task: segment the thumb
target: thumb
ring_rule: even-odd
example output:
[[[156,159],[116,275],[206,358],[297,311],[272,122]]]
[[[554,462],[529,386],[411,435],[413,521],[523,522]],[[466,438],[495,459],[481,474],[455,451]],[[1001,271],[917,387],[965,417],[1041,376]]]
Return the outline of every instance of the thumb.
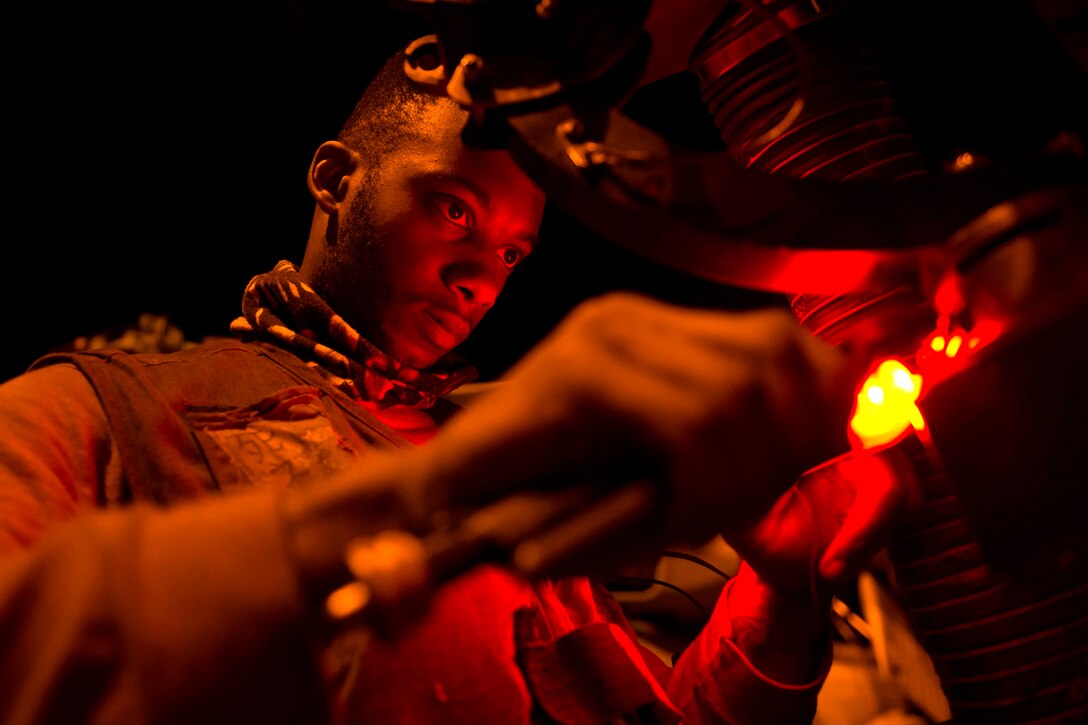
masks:
[[[833,584],[840,584],[857,574],[888,542],[893,531],[919,504],[917,481],[909,462],[903,453],[892,448],[848,456],[837,463],[838,473],[856,489],[856,496],[841,525],[826,548],[819,562],[819,572],[822,578]]]

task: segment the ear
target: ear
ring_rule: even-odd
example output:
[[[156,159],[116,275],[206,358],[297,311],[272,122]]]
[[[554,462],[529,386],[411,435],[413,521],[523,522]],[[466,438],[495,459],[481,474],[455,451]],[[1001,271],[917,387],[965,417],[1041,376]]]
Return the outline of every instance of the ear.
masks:
[[[338,141],[326,141],[317,148],[311,163],[307,179],[307,185],[318,206],[326,213],[331,215],[337,211],[340,203],[344,200],[353,174],[361,161],[360,155]]]

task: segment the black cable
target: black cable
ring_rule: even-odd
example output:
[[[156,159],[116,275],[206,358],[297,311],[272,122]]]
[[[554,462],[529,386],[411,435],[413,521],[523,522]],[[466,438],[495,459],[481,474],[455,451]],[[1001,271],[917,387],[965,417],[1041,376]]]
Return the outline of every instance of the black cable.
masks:
[[[667,558],[676,558],[690,561],[704,567],[717,574],[727,581],[732,578],[732,575],[728,574],[715,566],[695,555],[671,550],[664,550],[660,555]]]
[[[658,585],[674,591],[680,594],[686,598],[697,607],[705,619],[709,621],[710,615],[698,599],[685,590],[678,586],[666,581],[654,578],[637,577],[624,575],[618,575],[610,578],[613,579],[631,582],[650,583]]]

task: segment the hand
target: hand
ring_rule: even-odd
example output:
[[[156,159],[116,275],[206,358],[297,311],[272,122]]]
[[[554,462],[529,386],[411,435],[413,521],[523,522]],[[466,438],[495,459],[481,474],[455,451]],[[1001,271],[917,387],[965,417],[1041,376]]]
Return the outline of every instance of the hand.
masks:
[[[588,483],[608,490],[633,479],[652,482],[658,494],[655,532],[663,542],[700,544],[719,532],[751,527],[804,470],[846,449],[846,423],[855,381],[840,353],[803,331],[785,310],[730,313],[680,308],[630,294],[614,294],[583,304],[506,375],[504,386],[452,419],[443,430],[420,450],[417,485],[424,512],[465,505],[477,506],[525,489],[555,489]],[[648,531],[641,527],[601,543],[584,530],[570,532],[591,547],[633,544]],[[581,567],[587,562],[585,547],[570,546]],[[633,515],[646,507],[619,507]]]
[[[847,453],[808,472],[778,500],[758,525],[734,532],[728,541],[743,559],[728,604],[736,643],[763,672],[782,681],[803,682],[815,676],[817,658],[800,656],[804,652],[819,653],[827,636],[832,599],[843,582],[856,576],[887,543],[893,530],[921,504],[921,492],[907,457],[893,447],[878,451]]]
[[[828,604],[838,587],[859,574],[877,552],[886,546],[894,529],[921,505],[922,493],[909,461],[903,453],[893,447],[849,453],[827,462],[808,472],[780,498],[758,524],[746,530],[734,532],[727,540],[756,572],[780,594],[822,605]]]

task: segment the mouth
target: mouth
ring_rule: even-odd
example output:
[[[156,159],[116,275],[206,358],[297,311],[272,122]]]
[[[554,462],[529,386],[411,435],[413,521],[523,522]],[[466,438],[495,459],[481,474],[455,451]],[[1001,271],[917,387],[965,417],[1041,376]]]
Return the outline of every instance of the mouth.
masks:
[[[437,346],[446,350],[450,350],[455,347],[467,337],[471,330],[471,325],[465,318],[456,313],[438,308],[428,307],[423,310],[423,322],[422,329],[424,336]]]

